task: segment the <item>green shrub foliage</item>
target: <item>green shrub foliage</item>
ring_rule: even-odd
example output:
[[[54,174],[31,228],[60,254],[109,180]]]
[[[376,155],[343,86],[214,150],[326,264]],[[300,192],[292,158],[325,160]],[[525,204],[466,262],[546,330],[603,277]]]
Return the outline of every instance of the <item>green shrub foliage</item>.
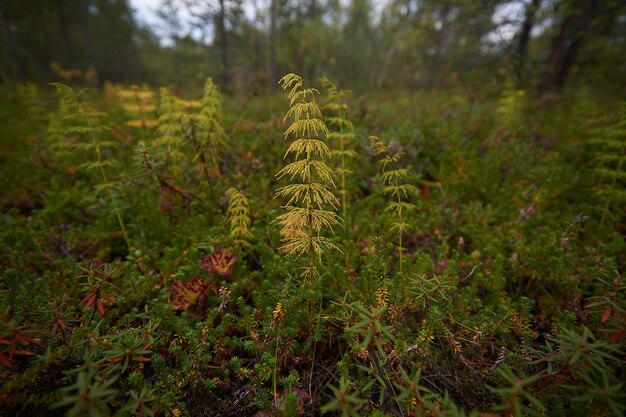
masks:
[[[466,90],[459,80],[458,90],[414,93],[381,91],[355,98],[323,79],[321,95],[298,75],[288,74],[279,81],[288,94],[247,98],[222,97],[210,78],[196,97],[181,98],[166,88],[106,86],[106,95],[94,88],[79,91],[66,85],[2,87],[0,162],[1,199],[0,256],[0,408],[5,415],[54,416],[301,416],[623,416],[625,411],[624,374],[626,332],[624,214],[624,106],[579,106],[567,97],[549,106],[510,86],[496,94]]]

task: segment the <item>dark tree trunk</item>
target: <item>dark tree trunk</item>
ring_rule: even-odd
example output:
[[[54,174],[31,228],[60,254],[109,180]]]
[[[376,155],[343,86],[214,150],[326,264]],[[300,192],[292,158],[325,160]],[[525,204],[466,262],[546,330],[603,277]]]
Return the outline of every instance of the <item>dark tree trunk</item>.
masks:
[[[271,90],[275,90],[277,81],[276,70],[276,42],[277,20],[277,4],[278,0],[271,0],[270,7],[270,25],[269,48],[269,86]]]
[[[94,68],[99,68],[96,64],[93,42],[90,24],[89,13],[87,7],[89,6],[86,4],[79,4],[79,14],[80,18],[79,25],[82,37],[85,56],[86,58],[87,66],[90,66]],[[104,78],[110,79],[112,77],[108,74],[104,74]]]
[[[546,68],[539,86],[540,93],[552,90],[562,90],[566,83],[571,68],[575,63],[587,29],[600,0],[578,0],[571,6],[564,19],[560,30],[553,42],[550,54],[547,61]]]
[[[219,3],[220,8],[218,16],[218,26],[220,42],[220,49],[222,65],[222,71],[221,75],[222,81],[222,87],[226,90],[229,86],[229,76],[230,70],[228,60],[228,43],[226,31],[226,17],[225,2],[224,0],[220,0]]]
[[[5,52],[0,53],[1,60],[6,62],[6,64],[0,73],[5,82],[11,79],[15,80],[16,79],[22,78],[23,74],[16,46],[16,42],[12,32],[10,29],[1,6],[0,9],[0,28],[2,36],[3,50]]]
[[[261,48],[259,36],[257,23],[259,19],[259,14],[257,1],[253,0],[254,13],[253,28],[253,43],[254,47],[253,60],[253,93],[255,96],[259,94],[261,90],[265,87],[264,82],[262,86],[260,82],[259,82],[262,69],[261,54]]]
[[[532,0],[532,2],[526,6],[524,21],[521,28],[514,59],[514,69],[519,79],[523,81],[524,75],[524,68],[526,63],[528,47],[528,44],[533,26],[536,13],[540,6],[540,0]]]
[[[76,62],[76,57],[74,52],[74,48],[71,47],[72,44],[71,39],[68,33],[68,23],[66,5],[63,0],[56,0],[57,16],[62,39],[67,55],[68,62]]]

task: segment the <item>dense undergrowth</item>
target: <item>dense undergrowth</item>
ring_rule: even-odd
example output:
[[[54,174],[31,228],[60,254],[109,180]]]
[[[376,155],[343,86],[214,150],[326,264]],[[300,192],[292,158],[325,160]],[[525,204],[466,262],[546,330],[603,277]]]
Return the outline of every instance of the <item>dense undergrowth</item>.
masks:
[[[167,89],[107,87],[80,91],[66,86],[3,88],[0,165],[2,224],[0,231],[0,405],[6,415],[279,416],[315,415],[368,416],[604,416],[624,414],[625,266],[626,138],[625,107],[595,105],[586,94],[540,101],[512,88],[487,94],[461,88],[445,92],[352,97],[324,79],[319,94],[293,75],[282,81],[289,95],[223,100],[210,79],[195,100],[182,100]]]

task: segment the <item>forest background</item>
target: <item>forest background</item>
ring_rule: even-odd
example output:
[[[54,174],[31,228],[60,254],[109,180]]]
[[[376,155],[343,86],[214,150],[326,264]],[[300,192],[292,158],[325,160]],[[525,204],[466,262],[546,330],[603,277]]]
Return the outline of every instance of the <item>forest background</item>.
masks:
[[[626,412],[626,104],[626,1],[604,0],[0,0],[0,414],[23,416],[295,417],[305,415],[392,417],[623,416]]]
[[[33,1],[6,0],[0,6],[0,80],[56,81],[60,79],[75,82],[86,76],[93,82],[130,82],[172,86],[177,90],[198,89],[209,74],[226,93],[262,94],[276,88],[278,78],[288,72],[296,72],[308,79],[326,75],[345,88],[361,91],[376,88],[440,89],[460,83],[493,86],[504,79],[512,79],[539,93],[561,89],[569,82],[582,83],[619,94],[613,86],[623,81],[626,51],[626,4],[617,0],[390,0],[382,1],[360,0],[164,0],[160,2],[129,2],[125,0],[101,0]]]

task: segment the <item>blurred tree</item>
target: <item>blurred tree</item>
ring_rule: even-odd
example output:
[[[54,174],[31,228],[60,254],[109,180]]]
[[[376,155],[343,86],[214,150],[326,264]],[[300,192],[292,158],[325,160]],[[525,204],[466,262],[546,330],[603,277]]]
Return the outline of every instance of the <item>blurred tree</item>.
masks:
[[[535,20],[537,12],[541,6],[541,0],[532,0],[525,5],[524,20],[519,32],[514,58],[514,70],[519,80],[523,82],[524,76],[524,69],[528,52],[528,45],[531,33]]]
[[[278,81],[276,70],[276,42],[278,6],[278,0],[270,0],[270,22],[269,45],[269,83],[272,90],[276,89],[277,79]]]
[[[221,66],[220,71],[220,81],[222,89],[228,90],[230,86],[231,71],[230,62],[229,39],[229,32],[234,32],[241,27],[243,17],[242,0],[218,0],[217,4],[203,0],[185,0],[186,8],[194,21],[190,22],[212,40],[212,44],[217,46],[219,53]]]
[[[96,70],[100,80],[110,80],[135,79],[138,75],[138,61],[134,38],[137,29],[127,0],[31,0],[26,2],[18,0],[5,0],[0,3],[0,18],[2,41],[2,52],[0,59],[2,79],[12,78],[34,80],[47,80],[58,78],[59,74],[53,70],[52,64],[56,62],[56,68],[79,69],[84,75],[90,67]]]
[[[342,84],[352,83],[361,86],[369,86],[376,68],[376,41],[371,19],[372,11],[372,5],[370,0],[351,0],[348,7],[347,14],[347,20],[342,32],[341,41],[338,47],[340,52],[336,58],[337,63],[341,71],[341,75],[340,79]]]
[[[599,4],[599,0],[579,0],[571,1],[565,0],[559,5],[562,10],[563,16],[559,31],[553,41],[540,84],[539,89],[543,92],[556,89],[562,90],[568,78],[570,70],[575,63],[589,25]]]

